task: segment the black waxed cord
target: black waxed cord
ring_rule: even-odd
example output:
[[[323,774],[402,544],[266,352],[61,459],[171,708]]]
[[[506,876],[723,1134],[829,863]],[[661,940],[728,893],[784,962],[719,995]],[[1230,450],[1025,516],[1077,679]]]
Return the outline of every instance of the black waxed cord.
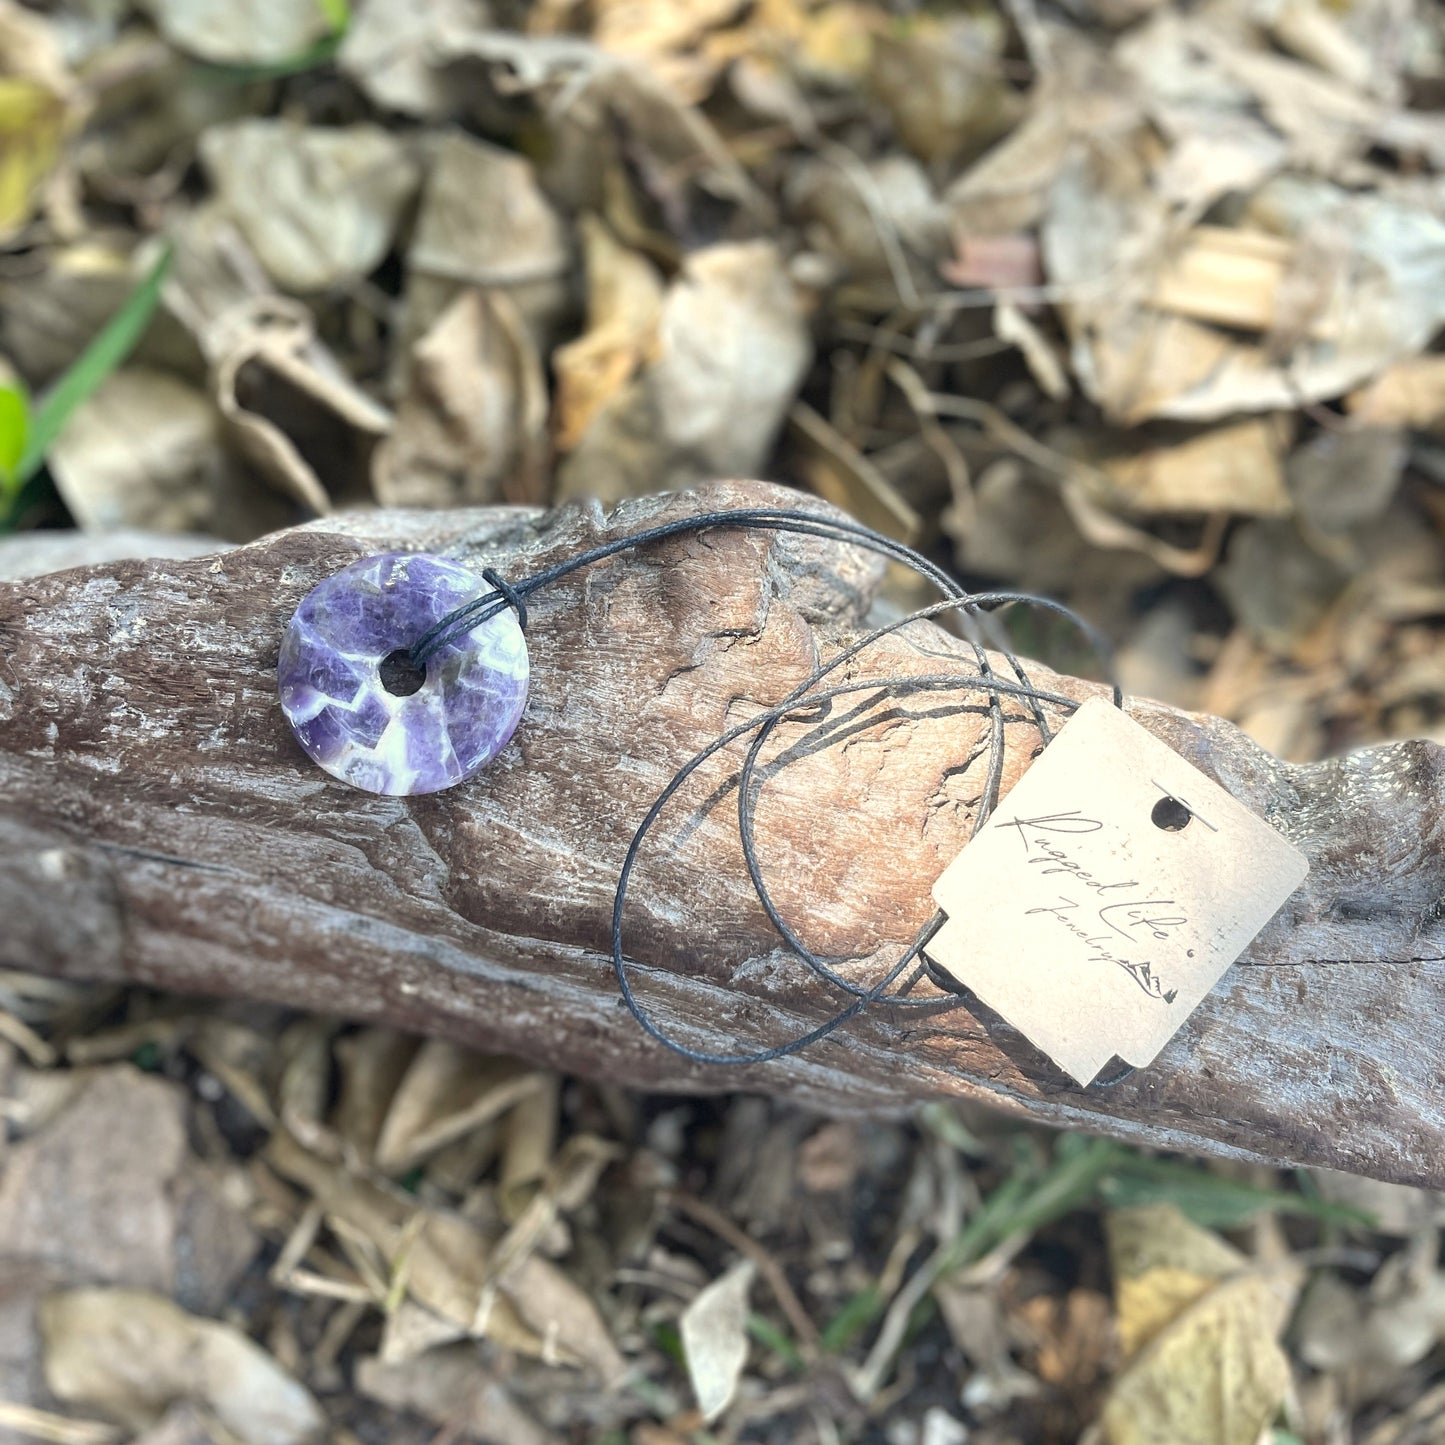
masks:
[[[999,676],[980,642],[969,639],[978,671],[876,676],[817,689],[819,682],[885,637],[915,622],[953,611],[968,614],[1013,603],[1039,607],[1064,618],[1080,630],[1109,675],[1114,705],[1122,708],[1124,695],[1112,675],[1112,649],[1104,636],[1067,607],[1050,599],[1013,591],[969,592],[943,569],[914,550],[859,523],[788,508],[747,508],[682,518],[615,539],[510,584],[490,567],[480,573],[492,590],[445,615],[409,649],[418,668],[448,646],[462,646],[470,632],[509,607],[524,631],[527,621],[526,597],[581,568],[653,542],[715,528],[791,532],[857,545],[908,566],[944,594],[941,601],[875,629],[817,668],[782,701],[732,728],[686,762],[654,802],[632,838],[619,875],[612,918],[612,960],[622,998],[641,1027],[652,1037],[693,1062],[718,1065],[760,1064],[788,1055],[823,1039],[876,1001],[931,1014],[966,1006],[963,997],[917,999],[908,996],[928,967],[920,962],[897,991],[888,992],[916,960],[945,917],[936,912],[882,978],[867,988],[850,982],[804,944],[779,911],[767,887],[756,848],[755,813],[763,782],[756,774],[763,747],[778,724],[811,712],[814,729],[827,722],[836,699],[868,693],[893,701],[911,694],[975,692],[987,696],[989,769],[972,825],[975,835],[997,803],[1005,759],[1003,698],[1025,705],[1046,746],[1052,735],[1044,707],[1075,710],[1076,700],[1034,687],[1017,656],[998,648],[1017,681]],[[671,799],[693,773],[717,753],[753,733],[737,780],[739,832],[748,873],[760,903],[784,943],[815,975],[849,995],[852,1001],[830,1020],[783,1044],[751,1053],[713,1054],[696,1051],[668,1033],[650,1017],[633,990],[623,949],[622,921],[630,879],[644,840]],[[797,756],[807,733],[790,750]],[[775,759],[772,772],[788,764]]]
[[[517,590],[512,586],[492,568],[483,568],[480,575],[493,589],[494,593],[515,613],[519,628],[525,633],[527,625],[528,615],[525,602]]]

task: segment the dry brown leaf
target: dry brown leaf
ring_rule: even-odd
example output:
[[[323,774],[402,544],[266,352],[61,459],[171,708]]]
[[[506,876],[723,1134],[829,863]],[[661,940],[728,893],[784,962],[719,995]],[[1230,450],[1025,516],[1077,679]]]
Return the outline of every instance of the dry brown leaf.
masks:
[[[155,1423],[179,1400],[204,1404],[243,1445],[300,1445],[321,1439],[326,1420],[310,1393],[260,1348],[235,1328],[188,1314],[165,1298],[136,1289],[83,1289],[50,1295],[40,1307],[46,1381],[53,1394],[64,1403],[102,1412],[138,1431]]]
[[[575,1211],[590,1197],[603,1170],[621,1155],[618,1146],[595,1136],[580,1133],[570,1138],[550,1163],[536,1190],[518,1212],[515,1221],[497,1244],[488,1266],[488,1279],[506,1282],[514,1270],[540,1248],[561,1216]]]
[[[147,247],[128,249],[97,239],[87,239],[51,253],[45,272],[0,284],[0,331],[6,352],[33,388],[48,383],[75,360],[131,293],[154,258]],[[169,370],[201,380],[205,365],[196,345],[163,305],[137,346],[130,363]]]
[[[466,1339],[469,1333],[468,1329],[406,1298],[402,1300],[386,1315],[378,1360],[385,1365],[403,1365],[439,1347]]]
[[[458,132],[446,131],[435,145],[414,235],[407,256],[409,270],[468,285],[503,287],[555,277],[565,270],[571,258],[567,236],[559,216],[538,185],[534,169],[524,157]]]
[[[330,510],[333,497],[356,497],[372,454],[391,426],[391,415],[352,384],[326,350],[316,343],[311,315],[298,303],[273,296],[238,305],[208,339],[219,354],[214,357],[213,386],[219,410],[236,447],[275,488],[320,515]]]
[[[1368,90],[1377,85],[1389,90],[1392,78],[1378,66],[1366,47],[1354,38],[1335,16],[1326,11],[1316,0],[1277,0],[1262,8],[1269,31],[1283,48],[1357,90]]]
[[[530,1096],[547,1090],[550,1076],[510,1058],[491,1058],[440,1040],[427,1040],[416,1051],[391,1100],[377,1138],[375,1163],[384,1174],[402,1174],[446,1145],[502,1115]]]
[[[1222,1280],[1240,1273],[1248,1264],[1246,1257],[1220,1237],[1192,1223],[1171,1204],[1112,1211],[1106,1218],[1111,1269],[1114,1276],[1119,1335],[1124,1357],[1129,1361],[1187,1308]]]
[[[1090,76],[1082,82],[1060,75],[1044,82],[1025,118],[1003,139],[961,174],[948,188],[944,196],[957,235],[999,236],[1028,231],[1041,219],[1049,204],[1049,195],[1078,137],[1088,136],[1115,146],[1138,126],[1137,103],[1120,88]]]
[[[757,0],[738,28],[706,37],[702,49],[717,63],[760,61],[780,63],[799,83],[846,87],[863,81],[869,70],[876,38],[890,29],[890,17],[880,8],[853,0]]]
[[[824,159],[794,165],[788,181],[785,197],[811,248],[835,262],[851,279],[885,277],[905,285],[913,259],[934,266],[947,249],[948,218],[921,163],[899,153],[866,163],[837,148],[826,149]]]
[[[1340,173],[1351,159],[1364,153],[1373,141],[1387,139],[1398,113],[1315,69],[1261,47],[1245,44],[1216,27],[1197,26],[1192,33],[1202,53],[1250,90],[1271,124],[1289,140],[1293,159],[1303,170],[1329,175]]]
[[[905,24],[874,37],[869,87],[886,108],[904,146],[925,163],[953,163],[974,155],[1008,131],[1019,118],[1022,106],[1017,94],[1003,80],[1000,58],[1008,38],[1002,14],[989,10],[938,17],[919,11]]]
[[[245,237],[279,288],[305,294],[363,278],[381,262],[417,189],[421,173],[409,147],[391,133],[369,123],[337,128],[310,127],[289,120],[253,118],[207,130],[200,141],[199,154],[214,184],[220,208]]]
[[[220,65],[268,65],[293,60],[327,36],[333,27],[327,8],[315,0],[142,0],[141,7],[151,15],[163,35],[176,47],[199,58]]]
[[[75,121],[76,84],[68,69],[59,40],[48,20],[7,0],[0,8],[0,239],[9,239],[29,221],[40,199],[44,187],[60,157],[63,141]]]
[[[1073,341],[1073,369],[1088,393],[1114,418],[1129,425],[1151,417],[1202,420],[1242,411],[1286,410],[1337,395],[1399,359],[1421,351],[1445,319],[1445,221],[1380,193],[1353,194],[1327,181],[1291,176],[1270,181],[1254,195],[1236,233],[1207,228],[1181,236],[1152,180],[1152,143],[1138,131],[1109,151],[1079,152],[1062,163],[1049,193],[1042,233],[1049,280],[1066,298],[1060,309]],[[1268,329],[1259,343],[1194,319]]]
[[[410,506],[472,505],[501,500],[538,503],[544,500],[543,462],[548,398],[543,368],[532,337],[509,294],[468,289],[457,298],[414,346],[406,391],[399,405],[395,425],[375,453],[371,475],[376,498],[385,505]]]
[[[693,104],[706,98],[724,61],[723,56],[702,45],[709,33],[728,25],[744,7],[745,0],[598,0],[592,38],[601,50],[625,60],[639,62],[683,100]]]
[[[543,1347],[537,1352],[548,1361],[586,1365],[607,1388],[616,1388],[627,1371],[627,1363],[617,1349],[604,1320],[591,1296],[552,1263],[533,1255],[509,1272],[499,1286],[519,1317],[535,1332]]]
[[[338,1097],[331,1125],[360,1162],[367,1165],[373,1161],[377,1142],[398,1086],[407,1071],[421,1042],[415,1037],[387,1028],[364,1028],[338,1038],[333,1048],[340,1074]]]
[[[569,298],[568,273],[572,263],[570,239],[559,213],[541,189],[534,168],[525,157],[455,131],[444,131],[431,145],[429,170],[406,260],[407,275],[397,357],[398,380],[403,380],[411,345],[430,328],[465,287],[479,287],[493,293],[505,290],[521,313],[540,352],[549,351],[556,323]]]
[[[550,1187],[557,1195],[565,1194],[570,1201],[577,1184],[553,1170],[559,1123],[561,1080],[559,1075],[545,1075],[545,1086],[519,1100],[504,1122],[498,1195],[503,1217],[510,1223],[515,1223],[541,1190]],[[597,1178],[594,1172],[585,1187],[588,1193]],[[560,1207],[570,1210],[581,1203],[563,1202]]]
[[[403,7],[390,0],[359,0],[337,56],[338,64],[380,108],[435,121],[462,110],[475,80],[452,71],[446,64],[449,37],[484,32],[490,24],[490,9],[485,0],[414,0]]]
[[[1191,513],[1225,511],[1244,515],[1271,516],[1286,515],[1293,507],[1286,485],[1282,453],[1290,430],[1287,417],[1276,415],[1217,427],[1175,444],[1142,449],[1101,459],[1097,465],[1116,485],[1102,501],[1127,512],[1146,514]]]
[[[593,216],[585,216],[580,227],[586,270],[587,318],[584,333],[553,352],[552,363],[556,384],[553,426],[556,444],[562,452],[572,451],[599,412],[626,386],[655,351],[662,306],[663,282],[655,267],[640,253],[623,246],[604,223]]]
[[[1289,489],[1302,516],[1323,533],[1343,534],[1382,515],[1395,495],[1408,458],[1408,449],[1403,434],[1395,430],[1363,426],[1356,429],[1320,431],[1291,454],[1286,467]]]
[[[1347,398],[1347,408],[1353,419],[1364,426],[1391,428],[1408,428],[1445,436],[1445,356],[1432,354],[1408,359],[1391,366]]]
[[[757,1269],[751,1260],[743,1259],[700,1292],[689,1304],[679,1319],[679,1330],[689,1376],[704,1424],[715,1421],[730,1404],[736,1392],[749,1349],[747,1326],[750,1291]]]
[[[171,1407],[155,1425],[133,1440],[132,1445],[228,1445],[214,1419],[189,1401]]]
[[[1207,104],[1179,105],[1156,103],[1150,106],[1151,117],[1171,139],[1171,149],[1156,167],[1153,180],[1159,195],[1184,215],[1200,215],[1229,195],[1247,194],[1285,167],[1288,157],[1287,142],[1251,115],[1225,112]]]
[[[623,242],[646,249],[652,254],[680,261],[683,253],[678,237],[716,235],[719,205],[739,209],[757,232],[775,230],[779,221],[771,198],[756,184],[730,144],[702,109],[688,105],[642,67],[622,65],[591,49],[589,63],[569,91],[569,104],[556,118],[547,173],[549,193],[572,210],[599,212]]]
[[[48,456],[52,476],[74,519],[85,528],[106,529],[121,526],[180,532],[205,532],[241,542],[294,519],[282,501],[251,480],[221,445],[221,417],[205,394],[163,372],[132,368],[116,372],[73,415]]]
[[[494,1274],[492,1243],[476,1225],[456,1214],[422,1208],[407,1195],[369,1179],[358,1177],[310,1152],[283,1131],[277,1131],[266,1148],[265,1159],[279,1174],[309,1190],[328,1217],[371,1245],[395,1276],[390,1288],[404,1291],[426,1310],[467,1333],[528,1355],[591,1368],[605,1381],[616,1380],[625,1366],[593,1301],[555,1265],[531,1255],[507,1266],[504,1275]]]
[[[1269,1272],[1258,1270],[1221,1238],[1191,1223],[1172,1205],[1117,1211],[1109,1217],[1110,1254],[1116,1283],[1120,1335],[1128,1363],[1113,1385],[1099,1420],[1098,1436],[1111,1445],[1253,1445],[1274,1416],[1290,1384],[1289,1363],[1278,1343],[1304,1272],[1291,1264]]]
[[[1277,1343],[1298,1285],[1283,1277],[1248,1274],[1216,1285],[1174,1319],[1124,1370],[1112,1387],[1100,1417],[1101,1437],[1111,1445],[1258,1445],[1261,1433],[1276,1415],[1290,1385],[1289,1361]]]
[[[148,1077],[128,1065],[91,1072],[62,1110],[42,1129],[16,1146],[0,1179],[0,1236],[6,1255],[43,1263],[61,1277],[119,1283],[168,1290],[175,1286],[177,1220],[173,1189],[185,1155],[185,1096],[176,1086]]]
[[[657,357],[601,410],[558,471],[559,496],[594,496],[605,500],[686,485],[714,476],[751,476],[761,471],[812,355],[809,332],[778,248],[769,241],[714,246],[692,253],[666,295],[660,320]]]
[[[1274,327],[1276,301],[1294,253],[1294,246],[1283,238],[1266,233],[1211,225],[1194,227],[1173,250],[1155,279],[1147,302],[1158,310],[1224,326],[1264,332]]]
[[[507,1299],[499,1298],[481,1318],[483,1283],[490,1254],[490,1243],[473,1224],[457,1216],[421,1210],[409,1196],[348,1172],[308,1151],[292,1137],[280,1130],[273,1135],[265,1151],[266,1162],[283,1177],[309,1191],[326,1215],[373,1245],[390,1270],[401,1271],[405,1291],[426,1310],[448,1321],[455,1330],[490,1338],[503,1346],[536,1356],[543,1352],[543,1339],[524,1324]]]
[[[71,46],[94,46],[86,57],[88,77],[105,76],[95,87],[94,105],[72,150],[75,169],[89,193],[108,202],[146,207],[171,201],[182,189],[194,159],[197,139],[209,126],[236,121],[254,110],[255,90],[242,84],[217,84],[214,72],[175,50],[146,26],[131,26],[107,37],[99,23],[67,38]]]
[[[474,1347],[436,1348],[404,1363],[388,1363],[376,1357],[360,1359],[355,1372],[359,1392],[396,1410],[414,1411],[444,1430],[455,1431],[493,1445],[554,1445],[557,1437],[534,1420],[509,1394],[503,1382],[479,1359]]]
[[[275,1041],[270,1060],[275,1111],[278,1124],[299,1138],[322,1140],[329,1151],[335,1146],[324,1122],[331,1094],[332,1040],[341,1026],[338,1020],[326,1017],[304,1016],[287,1024]]]
[[[1445,1335],[1445,1273],[1432,1271],[1417,1279],[1391,1279],[1384,1270],[1369,1290],[1354,1288],[1332,1275],[1321,1275],[1312,1282],[1301,1305],[1297,1329],[1299,1357],[1316,1369],[1331,1371],[1352,1370],[1358,1373],[1351,1392],[1359,1397],[1384,1393],[1404,1369],[1424,1359]]]

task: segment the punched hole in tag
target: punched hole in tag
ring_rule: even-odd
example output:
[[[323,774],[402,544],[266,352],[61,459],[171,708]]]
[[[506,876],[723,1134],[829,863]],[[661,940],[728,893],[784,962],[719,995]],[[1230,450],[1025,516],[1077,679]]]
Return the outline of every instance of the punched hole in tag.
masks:
[[[1186,828],[1194,816],[1189,808],[1177,798],[1167,795],[1156,802],[1151,812],[1151,820],[1156,827],[1164,831],[1177,832]]]
[[[1151,782],[1163,795],[1155,804],[1151,812],[1151,822],[1162,831],[1177,832],[1184,830],[1195,817],[1212,832],[1218,832],[1217,828],[1201,815],[1185,800],[1166,789],[1151,777]]]

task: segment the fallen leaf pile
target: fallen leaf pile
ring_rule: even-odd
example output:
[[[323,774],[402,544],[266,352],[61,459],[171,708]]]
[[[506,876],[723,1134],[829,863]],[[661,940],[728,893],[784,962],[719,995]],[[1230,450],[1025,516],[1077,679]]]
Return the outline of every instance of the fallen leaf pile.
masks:
[[[759,1099],[650,1099],[447,1044],[255,1006],[214,1006],[2,974],[0,998],[0,1439],[82,1445],[289,1445],[476,1440],[495,1445],[653,1445],[851,1440],[1013,1445],[1084,1437],[1094,1445],[1271,1445],[1432,1440],[1445,1340],[1444,1202],[1424,1192],[1319,1174],[1299,1182],[1265,1170],[1173,1159],[933,1105],[914,1123],[830,1121]]]
[[[1025,0],[963,6],[856,0],[246,0],[0,0],[0,531],[0,574],[23,575],[110,555],[195,554],[338,508],[604,501],[739,474],[805,487],[976,580],[1054,593],[1116,637],[1126,689],[1232,718],[1280,755],[1307,760],[1374,738],[1445,733],[1445,11],[1431,0]],[[79,1445],[402,1445],[469,1440],[521,1445],[855,1441],[875,1445],[1425,1445],[1445,1439],[1445,1295],[1439,1199],[1412,1190],[1184,1161],[939,1108],[912,1122],[826,1120],[754,1098],[651,1099],[377,1028],[0,975],[0,1439]],[[1061,638],[1017,626],[1020,650],[1072,665]]]
[[[240,539],[333,507],[613,499],[730,475],[765,475],[814,490],[901,539],[945,549],[968,575],[1059,594],[1116,633],[1129,687],[1231,716],[1280,754],[1302,759],[1379,736],[1440,730],[1445,440],[1445,18],[1429,0],[1091,0],[921,10],[864,0],[599,0],[591,6],[395,0],[141,0],[34,10],[3,0],[0,15],[0,217],[0,494],[11,528],[57,519]],[[167,267],[155,313],[96,355],[93,344],[159,262]]]

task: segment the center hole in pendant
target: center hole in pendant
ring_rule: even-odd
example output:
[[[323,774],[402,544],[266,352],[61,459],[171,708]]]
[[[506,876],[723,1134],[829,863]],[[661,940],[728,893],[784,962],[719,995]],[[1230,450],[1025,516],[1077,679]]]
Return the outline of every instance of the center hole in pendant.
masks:
[[[389,694],[403,697],[413,695],[422,688],[426,680],[426,670],[424,666],[417,666],[406,648],[398,648],[381,660],[378,670],[382,685]]]
[[[1193,815],[1187,806],[1175,798],[1167,796],[1160,799],[1154,806],[1151,813],[1151,820],[1155,826],[1168,831],[1179,831],[1185,828],[1191,820]]]

